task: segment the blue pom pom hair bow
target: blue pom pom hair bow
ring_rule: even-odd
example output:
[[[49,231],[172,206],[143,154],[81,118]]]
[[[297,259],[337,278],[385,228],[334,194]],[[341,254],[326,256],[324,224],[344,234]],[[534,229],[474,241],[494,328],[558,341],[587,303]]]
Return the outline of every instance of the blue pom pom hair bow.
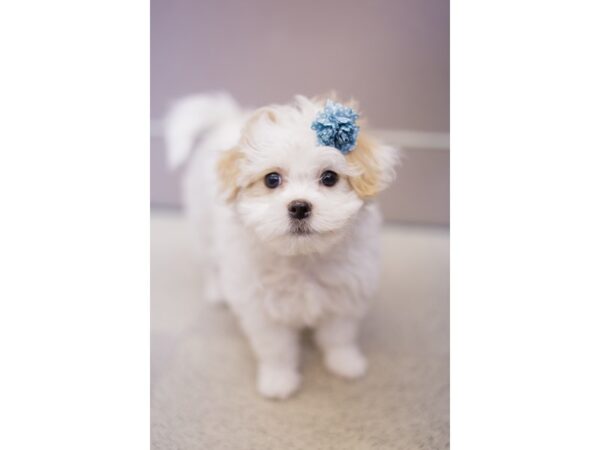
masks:
[[[359,116],[353,109],[327,99],[326,105],[323,110],[318,113],[316,118],[312,123],[311,128],[316,131],[318,145],[334,147],[339,150],[344,154],[350,153],[356,146],[357,137],[360,129],[356,122]]]

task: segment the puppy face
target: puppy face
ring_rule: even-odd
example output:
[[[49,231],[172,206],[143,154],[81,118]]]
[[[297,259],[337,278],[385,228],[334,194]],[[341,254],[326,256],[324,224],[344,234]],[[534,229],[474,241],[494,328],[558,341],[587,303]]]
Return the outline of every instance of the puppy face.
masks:
[[[269,107],[258,110],[247,122],[238,146],[224,153],[218,164],[219,174],[225,196],[232,204],[244,226],[253,231],[259,240],[280,254],[291,255],[325,252],[341,239],[367,199],[375,195],[392,181],[396,151],[390,147],[380,146],[365,135],[359,135],[357,147],[346,156],[334,147],[318,146],[311,124],[323,103],[298,97],[294,105]]]

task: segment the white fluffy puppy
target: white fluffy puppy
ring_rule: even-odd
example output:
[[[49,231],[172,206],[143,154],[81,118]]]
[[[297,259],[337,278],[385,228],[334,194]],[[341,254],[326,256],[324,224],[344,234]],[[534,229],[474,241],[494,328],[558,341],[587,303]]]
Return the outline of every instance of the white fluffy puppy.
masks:
[[[183,181],[184,204],[198,240],[199,252],[210,263],[211,271],[206,287],[206,296],[213,301],[225,300],[238,318],[258,361],[257,389],[260,393],[270,398],[286,398],[298,389],[301,379],[299,371],[299,331],[305,327],[314,328],[316,341],[323,354],[326,367],[334,374],[347,378],[361,377],[367,369],[367,362],[357,344],[357,333],[369,299],[378,286],[380,213],[373,198],[392,182],[398,155],[397,149],[381,144],[360,129],[350,152],[318,142],[313,123],[325,106],[325,101],[298,96],[292,104],[268,106],[252,112],[242,111],[227,94],[193,96],[177,103],[166,119],[166,135],[171,164],[178,166],[194,151]]]

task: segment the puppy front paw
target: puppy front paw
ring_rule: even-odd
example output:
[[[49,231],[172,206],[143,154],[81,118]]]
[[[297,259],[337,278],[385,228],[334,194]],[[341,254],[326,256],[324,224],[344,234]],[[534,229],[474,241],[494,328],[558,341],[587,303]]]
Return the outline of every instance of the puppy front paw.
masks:
[[[298,389],[300,385],[301,377],[299,373],[295,370],[287,368],[275,367],[271,367],[263,365],[259,367],[258,376],[257,388],[260,394],[268,398],[277,399],[286,399]]]
[[[352,346],[329,349],[325,354],[325,365],[332,373],[341,377],[350,379],[359,378],[365,374],[368,366],[367,361],[358,348]]]

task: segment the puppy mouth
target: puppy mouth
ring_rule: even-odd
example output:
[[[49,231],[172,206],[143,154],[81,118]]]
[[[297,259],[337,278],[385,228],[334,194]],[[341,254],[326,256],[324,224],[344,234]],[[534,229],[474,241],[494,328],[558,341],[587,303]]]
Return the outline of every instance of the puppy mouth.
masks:
[[[303,220],[291,220],[290,231],[291,235],[303,236],[313,234],[314,232],[308,223]]]

